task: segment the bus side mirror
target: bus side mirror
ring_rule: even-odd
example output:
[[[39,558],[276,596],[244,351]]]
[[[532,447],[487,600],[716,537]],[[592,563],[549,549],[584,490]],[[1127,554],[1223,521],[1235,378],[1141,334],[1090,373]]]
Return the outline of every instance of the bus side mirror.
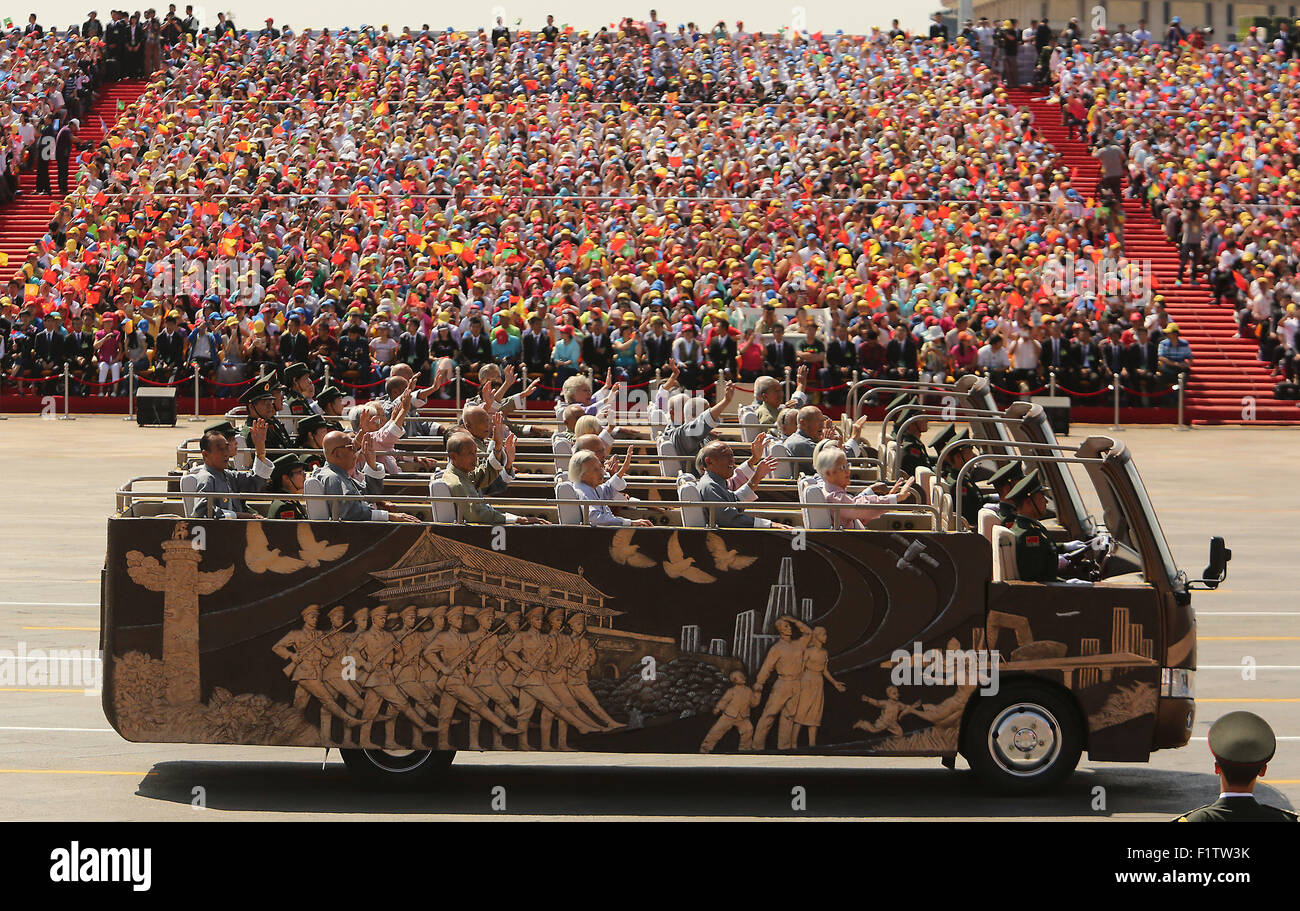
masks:
[[[1211,538],[1210,547],[1210,563],[1205,569],[1201,581],[1209,589],[1214,590],[1226,578],[1227,566],[1232,557],[1232,553],[1226,546],[1223,537],[1216,536]]]

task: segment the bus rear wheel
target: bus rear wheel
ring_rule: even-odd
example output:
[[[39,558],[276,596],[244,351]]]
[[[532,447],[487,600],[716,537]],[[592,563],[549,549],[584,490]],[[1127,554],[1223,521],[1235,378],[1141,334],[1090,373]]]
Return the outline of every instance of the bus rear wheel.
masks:
[[[384,789],[407,789],[426,785],[440,778],[451,765],[456,751],[357,749],[345,749],[340,751],[345,764],[351,774],[368,786]]]
[[[1020,684],[1006,687],[995,696],[981,698],[968,721],[965,733],[963,754],[981,781],[999,791],[1023,794],[1044,791],[1060,785],[1076,768],[1082,752],[1083,738],[1082,723],[1075,708],[1066,697],[1046,687],[1029,684]]]

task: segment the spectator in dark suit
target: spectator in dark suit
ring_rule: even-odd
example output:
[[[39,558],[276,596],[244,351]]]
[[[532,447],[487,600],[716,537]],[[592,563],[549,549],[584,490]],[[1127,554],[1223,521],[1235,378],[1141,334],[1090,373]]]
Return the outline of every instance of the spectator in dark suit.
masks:
[[[821,385],[827,389],[852,382],[854,372],[858,367],[859,360],[856,346],[849,336],[848,327],[842,324],[835,328],[835,336],[827,346],[825,366],[821,372]],[[842,389],[826,393],[826,403],[834,405],[842,405],[846,399],[847,389]]]
[[[286,321],[285,330],[279,335],[278,358],[281,367],[293,363],[308,363],[310,352],[310,342],[305,334],[301,330],[301,318],[296,315],[290,315]]]
[[[1147,396],[1135,396],[1135,405],[1146,407],[1154,403],[1150,396],[1159,390],[1158,375],[1159,364],[1157,343],[1150,339],[1148,329],[1139,323],[1134,331],[1134,340],[1127,350],[1126,373],[1127,383],[1130,387],[1144,392]]]
[[[74,119],[67,122],[56,134],[55,147],[59,188],[60,194],[66,196],[68,192],[69,167],[75,146],[75,138],[80,127],[79,121]]]
[[[155,353],[153,361],[153,380],[161,382],[170,382],[184,375],[185,360],[187,349],[186,334],[178,328],[178,311],[170,311],[165,316],[163,329],[158,333],[155,344]]]
[[[1101,353],[1098,346],[1091,338],[1091,332],[1087,326],[1081,325],[1076,329],[1076,338],[1069,346],[1066,374],[1069,388],[1077,392],[1091,392],[1099,388],[1102,376],[1101,367]]]
[[[582,359],[584,364],[591,369],[593,375],[603,375],[610,365],[612,352],[612,341],[608,332],[605,328],[601,317],[593,316],[588,323],[588,332],[581,342]]]
[[[554,366],[551,361],[553,346],[549,332],[545,329],[543,316],[539,313],[533,313],[528,317],[527,327],[521,334],[521,362],[530,378],[540,379],[542,386],[555,388],[554,377]],[[554,394],[547,390],[541,390],[542,397],[553,398]]]
[[[1117,325],[1110,327],[1109,337],[1099,345],[1101,360],[1101,378],[1104,383],[1122,383],[1123,372],[1127,362],[1127,352],[1122,340],[1122,328]]]
[[[642,336],[642,346],[647,368],[652,372],[668,369],[667,365],[672,356],[673,338],[666,330],[666,323],[662,316],[656,315],[651,320],[651,330]]]
[[[886,347],[887,376],[891,379],[904,380],[916,380],[918,376],[918,366],[919,350],[915,339],[903,323],[895,328],[892,338]]]
[[[81,27],[80,33],[83,38],[102,38],[104,33],[104,28],[102,23],[97,16],[97,12],[91,11],[88,15],[88,17]]]
[[[777,322],[772,329],[773,341],[766,346],[765,367],[765,374],[784,380],[787,369],[793,374],[798,365],[794,345],[784,339],[784,324]]]
[[[459,352],[463,376],[476,380],[480,366],[493,361],[490,341],[484,332],[481,318],[475,315],[470,320],[468,333],[461,339]]]
[[[426,376],[429,366],[429,342],[420,330],[420,320],[414,316],[410,316],[406,322],[406,331],[400,335],[397,354],[397,362],[408,365],[416,377],[422,378]]]

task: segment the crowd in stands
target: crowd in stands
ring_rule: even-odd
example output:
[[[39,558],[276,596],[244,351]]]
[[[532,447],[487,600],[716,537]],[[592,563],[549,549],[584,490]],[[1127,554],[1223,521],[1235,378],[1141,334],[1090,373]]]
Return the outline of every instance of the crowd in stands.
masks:
[[[1300,119],[1300,24],[1286,24],[1272,37],[1261,27],[1234,47],[1173,43],[1123,55],[1077,50],[1063,60],[1057,74],[1058,93],[1066,116],[1097,146],[1115,143],[1124,152],[1130,196],[1143,201],[1180,251],[1179,279],[1205,288],[1208,303],[1235,308],[1241,336],[1259,341],[1258,358],[1274,366],[1281,377],[1293,381],[1297,378],[1296,334],[1300,327],[1300,283],[1295,276],[1300,260],[1300,158],[1295,126]]]
[[[684,387],[707,394],[722,373],[746,381],[810,366],[824,403],[841,402],[851,376],[948,380],[983,372],[1009,396],[1037,391],[1053,372],[1061,389],[1096,395],[1118,374],[1128,389],[1156,393],[1183,374],[1192,359],[1156,296],[1138,280],[1122,292],[1049,280],[1099,258],[1127,277],[1138,269],[1122,255],[1122,214],[1112,200],[1082,200],[1067,171],[974,48],[980,41],[886,35],[761,35],[726,26],[670,28],[653,16],[589,34],[549,22],[540,31],[350,31],[236,30],[227,23],[161,47],[157,78],[103,144],[77,158],[76,188],[0,296],[5,375],[30,387],[70,366],[79,389],[110,392],[129,371],[152,382],[182,382],[194,372],[233,395],[254,375],[295,361],[366,394],[402,363],[429,382],[437,364],[454,362],[471,382],[485,364],[512,364],[543,380],[538,395],[552,396],[576,373],[615,374],[634,385],[676,367]]]

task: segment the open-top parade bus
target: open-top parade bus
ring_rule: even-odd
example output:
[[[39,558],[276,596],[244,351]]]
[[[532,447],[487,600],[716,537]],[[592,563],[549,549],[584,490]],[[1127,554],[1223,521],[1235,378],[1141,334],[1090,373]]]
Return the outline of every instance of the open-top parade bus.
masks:
[[[1035,404],[996,410],[984,380],[969,378],[953,387],[926,387],[931,415],[969,428],[979,454],[960,471],[974,476],[1015,458],[1039,471],[1056,517],[1047,524],[1052,538],[1104,540],[1088,581],[1028,582],[1018,579],[1015,548],[993,509],[984,509],[975,528],[929,468],[916,471],[925,502],[890,506],[857,530],[836,527],[836,505],[791,475],[765,481],[745,512],[778,520],[794,530],[717,528],[664,452],[650,421],[643,439],[617,440],[613,449],[636,448],[627,493],[657,512],[653,527],[615,528],[586,526],[576,501],[557,498],[556,472],[565,457],[547,438],[521,438],[509,495],[488,502],[556,524],[487,526],[459,523],[453,498],[437,495],[440,471],[389,476],[379,500],[423,519],[418,525],[332,520],[339,499],[304,493],[311,520],[185,518],[198,493],[183,481],[199,455],[193,440],[180,447],[176,471],[124,484],[109,529],[102,588],[103,705],[110,723],[127,740],[338,748],[351,770],[376,783],[411,783],[445,770],[457,750],[574,750],[623,753],[771,753],[825,756],[964,757],[981,778],[1013,791],[1039,790],[1063,781],[1081,759],[1136,762],[1188,742],[1193,724],[1196,630],[1189,591],[1219,584],[1230,555],[1215,538],[1204,579],[1190,581],[1176,566],[1132,457],[1122,442],[1102,435],[1064,446]],[[851,459],[855,481],[895,478],[899,425],[891,412],[882,424],[876,456]],[[746,416],[719,426],[721,437],[745,452],[755,428]],[[400,447],[438,462],[446,460],[441,438],[409,438]],[[245,509],[263,514],[272,494],[239,494]],[[453,418],[430,408],[421,418]]]

